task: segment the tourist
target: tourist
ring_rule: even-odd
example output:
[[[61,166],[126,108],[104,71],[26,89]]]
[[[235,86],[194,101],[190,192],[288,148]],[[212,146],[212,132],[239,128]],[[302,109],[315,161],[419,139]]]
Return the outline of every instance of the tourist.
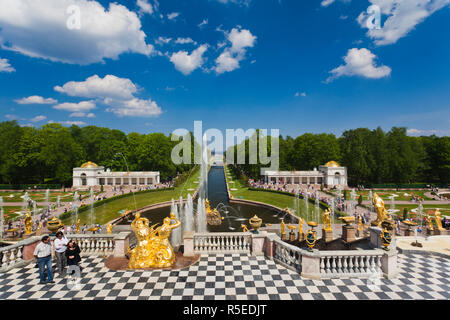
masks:
[[[65,252],[67,247],[68,241],[66,237],[64,236],[63,232],[59,231],[56,235],[56,239],[54,241],[55,253],[57,265],[57,269],[59,270],[60,275],[63,275],[64,270],[66,266],[66,261]]]
[[[70,241],[67,246],[67,249],[65,253],[67,260],[67,265],[71,266],[73,265],[78,266],[78,265],[81,260],[80,253],[80,249],[79,247],[74,240],[70,240]]]
[[[49,236],[44,236],[41,241],[36,247],[34,251],[34,256],[37,260],[39,268],[40,280],[39,284],[54,283],[53,279],[52,266],[51,255],[52,247]],[[47,269],[47,273],[48,281],[45,281],[45,268]]]

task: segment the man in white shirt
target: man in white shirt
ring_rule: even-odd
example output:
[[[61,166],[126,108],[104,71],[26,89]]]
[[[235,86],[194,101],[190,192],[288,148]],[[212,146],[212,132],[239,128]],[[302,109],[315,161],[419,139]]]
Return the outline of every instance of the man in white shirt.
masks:
[[[65,254],[66,249],[67,247],[68,241],[67,239],[61,231],[60,231],[56,233],[56,238],[54,241],[55,253],[57,265],[57,268],[61,276],[62,275],[67,264],[67,260]]]
[[[39,284],[54,283],[53,279],[52,266],[51,254],[52,248],[51,242],[49,236],[44,236],[41,241],[36,247],[34,251],[34,255],[38,262],[40,278]],[[46,283],[44,273],[46,267],[47,269],[48,280]]]

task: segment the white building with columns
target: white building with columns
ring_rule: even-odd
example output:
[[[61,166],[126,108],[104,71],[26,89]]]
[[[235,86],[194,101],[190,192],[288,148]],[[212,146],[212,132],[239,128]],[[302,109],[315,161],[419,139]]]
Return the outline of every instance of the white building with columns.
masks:
[[[318,171],[316,168],[312,171],[266,171],[264,174],[264,180],[268,183],[272,182],[275,183],[291,184],[310,185],[323,185],[326,187],[332,187],[336,186],[347,187],[347,168],[340,166],[336,161],[331,161],[323,165],[319,166]]]
[[[76,188],[91,187],[104,185],[105,186],[117,186],[121,185],[125,186],[130,185],[142,186],[147,185],[154,185],[160,182],[160,172],[111,172],[109,169],[105,170],[105,168],[89,161],[85,163],[79,168],[73,168],[73,187]]]

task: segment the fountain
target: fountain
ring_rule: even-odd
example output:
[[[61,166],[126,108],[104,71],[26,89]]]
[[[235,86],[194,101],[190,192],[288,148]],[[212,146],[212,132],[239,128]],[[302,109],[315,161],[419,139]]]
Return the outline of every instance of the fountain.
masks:
[[[187,200],[183,214],[183,215],[185,222],[184,228],[184,232],[189,232],[194,231],[194,225],[193,206],[193,200],[190,194],[188,194]]]
[[[25,192],[25,195],[23,196],[22,211],[26,211],[28,207],[29,203],[28,202],[30,198],[29,197],[28,192]]]
[[[320,214],[320,208],[319,195],[320,194],[316,193],[315,204],[315,211],[316,221],[318,221]]]
[[[172,247],[176,248],[180,246],[182,243],[182,228],[180,227],[172,231],[171,236],[171,241]],[[174,199],[172,199],[171,211],[178,221],[180,218],[180,213],[182,213],[182,206],[183,204],[182,197],[180,197],[180,210],[178,210],[178,205],[176,204]]]
[[[374,207],[373,206],[373,202],[372,204],[373,199],[373,195],[372,190],[370,190],[368,196],[369,204],[370,208],[370,212],[372,212]]]
[[[49,205],[50,191],[48,188],[45,193],[45,202],[47,206]]]
[[[37,213],[37,204],[34,200],[33,205],[33,218],[36,219]]]
[[[207,232],[206,210],[205,201],[205,200],[200,197],[198,199],[197,209],[196,220],[196,232],[201,233]]]
[[[77,191],[74,192],[73,201],[73,209],[75,214],[74,215],[74,219],[73,224],[77,223],[78,221],[78,205],[77,207],[76,203],[78,200],[78,195]]]
[[[94,192],[93,188],[90,188],[90,202],[91,200],[90,209],[90,224],[93,226],[95,222],[94,204]]]
[[[305,191],[304,196],[304,200],[306,215],[306,216],[308,220],[309,212],[309,204],[307,191]],[[312,215],[311,218],[312,219],[313,219]]]
[[[389,213],[395,213],[395,200],[394,195],[392,195],[388,198],[390,198],[390,206]]]
[[[57,197],[57,207],[59,208],[61,205],[61,197],[59,194]]]
[[[350,204],[351,210],[350,214],[356,216],[356,203],[357,205],[356,199],[356,195],[357,195],[354,188],[352,188],[351,193],[351,202]]]

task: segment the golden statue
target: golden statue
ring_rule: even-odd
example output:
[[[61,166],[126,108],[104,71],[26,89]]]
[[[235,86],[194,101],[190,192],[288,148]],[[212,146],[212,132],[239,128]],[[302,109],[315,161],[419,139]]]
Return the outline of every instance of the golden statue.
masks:
[[[301,218],[299,218],[299,224],[298,228],[299,230],[299,234],[303,234],[303,219]]]
[[[79,234],[80,232],[80,226],[81,222],[80,224],[80,219],[78,219],[75,224],[76,229],[76,233]]]
[[[331,221],[330,216],[331,212],[330,209],[326,209],[322,214],[323,228],[323,230],[328,231],[332,231],[331,225]]]
[[[427,226],[428,230],[430,231],[434,231],[433,223],[432,222],[432,218],[430,214],[428,213],[426,218]]]
[[[27,212],[27,213],[24,219],[25,229],[25,234],[31,234],[32,232],[32,227],[33,223],[32,218],[30,212]]]
[[[280,225],[281,233],[281,238],[282,240],[286,240],[285,224],[283,219]]]
[[[131,228],[135,233],[138,242],[135,248],[130,251],[129,268],[133,269],[144,268],[165,268],[173,266],[175,262],[175,253],[169,241],[169,239],[172,229],[179,227],[181,223],[172,212],[169,217],[164,218],[163,225],[155,229],[154,228],[157,224],[150,227],[148,219],[140,217],[140,213],[136,213],[135,218],[131,224]],[[173,219],[175,223],[170,223]]]
[[[244,224],[241,224],[241,228],[243,229],[243,232],[249,232],[249,231],[248,227]]]
[[[362,234],[364,230],[364,226],[362,222],[362,218],[360,214],[358,216],[358,230],[361,236],[361,234]]]
[[[112,224],[108,224],[106,227],[107,234],[112,234],[113,225]]]
[[[43,222],[40,222],[38,225],[36,232],[36,235],[40,236],[41,235],[41,231],[43,226]]]
[[[207,199],[205,199],[205,203],[207,220],[207,224],[212,225],[219,225],[221,224],[223,219],[224,219],[220,214],[217,208],[211,209],[209,200]]]
[[[375,210],[377,214],[377,219],[371,223],[373,224],[371,225],[380,227],[382,222],[386,220],[390,221],[393,219],[392,218],[385,208],[384,203],[384,202],[381,197],[379,197],[377,193],[374,193],[372,202],[374,206]]]
[[[441,230],[445,230],[442,226],[442,219],[440,210],[437,208],[434,214],[435,214],[435,222],[438,230],[443,231]]]

